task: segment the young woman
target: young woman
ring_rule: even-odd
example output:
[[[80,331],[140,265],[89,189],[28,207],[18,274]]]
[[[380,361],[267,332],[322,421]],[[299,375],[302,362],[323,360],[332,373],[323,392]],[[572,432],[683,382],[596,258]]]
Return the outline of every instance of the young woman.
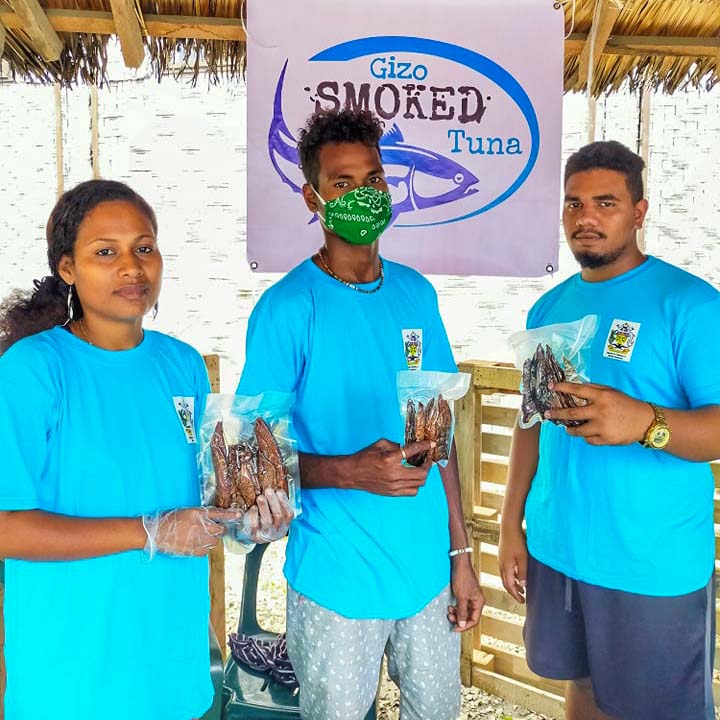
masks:
[[[0,476],[0,558],[5,558],[6,720],[37,719],[39,702],[48,702],[54,720],[188,720],[202,715],[212,703],[208,641],[209,592],[207,555],[225,531],[218,521],[237,518],[237,511],[200,508],[196,454],[196,420],[209,386],[202,357],[188,345],[163,334],[142,329],[143,317],[157,306],[163,267],[154,212],[140,196],[121,183],[96,180],[83,183],[61,196],[46,225],[50,275],[37,282],[31,295],[11,295],[0,312],[0,435],[3,449]],[[283,535],[292,513],[280,495],[260,497],[253,524],[263,542]]]

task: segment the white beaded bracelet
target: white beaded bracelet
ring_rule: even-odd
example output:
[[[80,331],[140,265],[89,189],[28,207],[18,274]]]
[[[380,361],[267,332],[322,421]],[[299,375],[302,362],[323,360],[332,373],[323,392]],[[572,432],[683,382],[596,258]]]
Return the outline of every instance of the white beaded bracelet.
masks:
[[[473,553],[473,547],[463,547],[465,548],[460,548],[452,550],[447,555],[452,558],[459,555],[467,553]]]

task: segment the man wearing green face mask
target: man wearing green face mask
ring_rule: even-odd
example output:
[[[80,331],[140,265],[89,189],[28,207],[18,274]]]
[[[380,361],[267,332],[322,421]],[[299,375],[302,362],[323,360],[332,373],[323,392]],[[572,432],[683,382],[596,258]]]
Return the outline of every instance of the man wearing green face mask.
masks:
[[[382,656],[387,653],[389,673],[401,688],[401,720],[456,720],[460,714],[459,633],[476,625],[485,599],[471,564],[461,504],[455,448],[445,469],[426,461],[421,467],[405,467],[403,459],[429,450],[428,441],[402,447],[396,384],[396,371],[411,369],[457,371],[432,285],[413,269],[382,259],[377,241],[392,219],[392,206],[378,144],[383,132],[379,121],[366,111],[323,111],[309,118],[298,147],[305,180],[303,195],[308,209],[319,216],[324,242],[318,251],[263,294],[249,321],[245,365],[238,389],[242,395],[275,390],[296,392],[294,418],[303,488],[303,513],[291,526],[285,570],[289,585],[287,619],[288,650],[300,683],[301,716],[315,720],[363,720],[374,698]]]

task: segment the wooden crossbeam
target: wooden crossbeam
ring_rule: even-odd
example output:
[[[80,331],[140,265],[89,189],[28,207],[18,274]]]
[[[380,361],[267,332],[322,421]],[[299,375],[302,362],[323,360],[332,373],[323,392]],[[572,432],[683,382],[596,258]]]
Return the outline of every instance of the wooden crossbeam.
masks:
[[[47,16],[37,0],[10,0],[13,9],[19,21],[18,25],[29,37],[35,50],[47,61],[58,61],[64,45],[49,21]],[[3,24],[7,26],[5,22],[5,16],[3,16]]]
[[[144,58],[143,32],[133,0],[110,0],[111,8],[117,36],[120,41],[121,49],[125,64],[129,68],[139,68]]]
[[[598,7],[597,16],[594,20],[594,25],[580,55],[578,80],[581,85],[586,84],[590,73],[590,59],[592,54],[593,66],[597,66],[609,39],[616,21],[623,8],[622,3],[618,0],[601,0]]]
[[[659,56],[694,57],[716,56],[720,54],[720,37],[679,37],[657,36],[628,36],[612,35],[608,40],[603,52],[606,55]],[[579,56],[586,44],[588,36],[584,34],[573,34],[565,42],[565,57]]]
[[[166,15],[154,15],[144,14],[144,23],[148,35],[156,37],[185,38],[236,41],[246,41],[246,34],[241,19],[210,17]],[[68,33],[86,33],[104,35],[116,35],[116,28],[112,13],[99,11],[87,11],[56,9],[48,10],[45,14],[56,31]],[[0,21],[9,29],[21,29],[21,21],[17,14],[0,5]]]

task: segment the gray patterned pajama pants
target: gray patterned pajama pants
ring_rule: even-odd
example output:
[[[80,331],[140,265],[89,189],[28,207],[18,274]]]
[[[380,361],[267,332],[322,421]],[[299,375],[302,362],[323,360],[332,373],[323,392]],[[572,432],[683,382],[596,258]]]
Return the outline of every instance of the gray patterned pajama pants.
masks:
[[[288,587],[287,612],[287,633],[288,651],[300,685],[300,713],[304,720],[363,720],[375,697],[383,654],[387,654],[389,675],[400,688],[400,720],[458,720],[460,713],[460,679],[459,674],[460,634],[453,632],[447,617],[447,607],[451,602],[451,593],[448,587],[416,615],[400,620],[355,620],[346,618],[320,606]]]

